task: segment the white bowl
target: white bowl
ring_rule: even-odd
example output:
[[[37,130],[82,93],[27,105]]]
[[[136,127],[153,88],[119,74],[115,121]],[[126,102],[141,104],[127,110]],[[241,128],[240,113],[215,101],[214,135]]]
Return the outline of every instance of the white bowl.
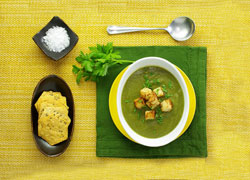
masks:
[[[188,117],[189,109],[189,96],[187,87],[185,82],[182,76],[175,66],[176,65],[174,65],[168,61],[162,58],[156,57],[147,57],[138,60],[129,66],[128,68],[124,74],[121,79],[118,87],[117,98],[117,105],[118,115],[121,123],[124,129],[129,136],[136,142],[143,145],[151,147],[157,147],[165,145],[173,141],[177,138],[178,138],[184,128],[185,125]],[[180,85],[182,89],[184,97],[184,110],[181,119],[176,127],[169,133],[164,136],[157,138],[147,138],[140,135],[133,130],[128,124],[123,115],[121,104],[121,99],[124,86],[125,85],[127,80],[135,71],[139,69],[148,66],[155,66],[160,67],[168,71],[176,78]]]

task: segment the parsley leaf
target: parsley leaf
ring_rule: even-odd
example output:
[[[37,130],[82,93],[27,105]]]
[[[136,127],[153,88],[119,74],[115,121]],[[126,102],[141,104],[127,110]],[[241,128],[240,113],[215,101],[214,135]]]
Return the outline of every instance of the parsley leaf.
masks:
[[[156,119],[158,124],[161,124],[163,121],[163,117],[161,109],[158,107],[156,109]]]
[[[152,85],[149,79],[146,79],[143,85],[143,86],[148,88],[152,88]]]
[[[74,74],[78,74],[78,73],[80,70],[81,69],[76,66],[74,64],[73,67],[72,71]]]
[[[162,87],[163,92],[166,93],[168,92],[166,88],[166,85],[163,84]]]
[[[79,71],[77,74],[76,81],[79,85],[79,83],[83,75],[81,74],[83,74],[82,71]]]
[[[167,94],[166,93],[165,98],[169,99],[168,98],[172,97],[172,94]]]
[[[138,111],[138,119],[142,118],[141,117],[141,113],[142,112]]]
[[[153,76],[154,74],[154,72],[150,72],[150,76]]]
[[[95,47],[89,47],[90,53],[85,54],[81,51],[80,50],[80,54],[77,58],[76,56],[76,61],[82,66],[80,67],[75,66],[77,65],[73,65],[72,72],[77,75],[76,76],[76,80],[77,84],[79,84],[82,78],[86,81],[90,80],[93,81],[99,81],[99,78],[107,75],[108,73],[109,68],[117,64],[132,63],[134,62],[130,60],[120,60],[121,58],[118,51],[114,52],[113,46],[113,42],[107,43],[107,45],[103,45],[97,44],[97,46]]]
[[[172,81],[169,81],[168,84],[168,86],[171,90],[172,86]]]
[[[125,103],[130,103],[132,101],[128,100],[125,100]]]

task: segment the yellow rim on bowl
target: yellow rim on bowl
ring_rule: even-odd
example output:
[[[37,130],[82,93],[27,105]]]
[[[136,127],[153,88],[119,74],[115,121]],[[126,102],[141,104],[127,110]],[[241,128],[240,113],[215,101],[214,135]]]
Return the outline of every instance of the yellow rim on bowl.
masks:
[[[193,119],[195,113],[196,107],[196,97],[195,92],[193,86],[191,82],[187,76],[180,68],[176,66],[176,67],[179,71],[183,77],[187,86],[189,95],[190,107],[187,121],[184,127],[184,128],[178,137],[179,137],[187,130]]]
[[[126,137],[131,140],[135,142],[126,132],[122,126],[118,115],[116,102],[117,96],[117,91],[119,83],[124,73],[127,69],[129,67],[127,67],[119,73],[119,74],[114,81],[111,87],[111,89],[109,95],[109,108],[112,119],[115,125],[120,132]],[[176,67],[179,71],[183,77],[187,86],[188,92],[189,94],[190,108],[187,121],[184,127],[184,128],[178,137],[180,137],[187,129],[191,123],[193,119],[195,113],[196,105],[196,98],[194,89],[191,82],[184,72],[179,68],[176,65]]]

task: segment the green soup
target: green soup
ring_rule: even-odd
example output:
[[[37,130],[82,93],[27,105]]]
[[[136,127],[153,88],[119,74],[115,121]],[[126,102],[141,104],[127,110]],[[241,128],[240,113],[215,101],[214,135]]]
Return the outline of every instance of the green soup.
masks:
[[[177,125],[182,117],[184,106],[184,98],[182,90],[177,80],[171,73],[160,67],[151,66],[142,68],[133,73],[128,79],[124,87],[122,94],[122,109],[125,119],[131,128],[136,132],[142,136],[149,138],[156,138],[161,137],[167,134],[173,130]],[[145,120],[145,111],[151,110],[146,106],[140,110],[135,108],[134,104],[134,100],[140,96],[140,90],[146,86],[152,89],[159,87],[164,87],[165,96],[158,99],[161,101],[165,99],[170,98],[173,104],[173,109],[169,112],[160,112],[160,108],[159,106],[155,109],[157,113],[156,116],[157,118],[153,120]]]

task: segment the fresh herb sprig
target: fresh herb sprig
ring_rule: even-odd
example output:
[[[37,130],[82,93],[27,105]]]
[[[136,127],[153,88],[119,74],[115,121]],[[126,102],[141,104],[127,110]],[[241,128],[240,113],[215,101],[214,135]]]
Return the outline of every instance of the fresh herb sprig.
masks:
[[[168,94],[168,90],[166,89],[166,85],[163,84],[162,87],[162,89],[165,94],[165,98],[167,98],[167,99],[172,96],[172,94]],[[170,89],[171,87],[172,89],[172,85],[171,80],[169,84],[168,83]]]
[[[156,109],[156,119],[158,124],[161,124],[163,121],[163,117],[161,109],[158,107]]]
[[[152,88],[152,86],[157,84],[158,86],[160,84],[160,80],[158,79],[153,79],[152,76],[156,73],[152,72],[148,73],[148,71],[144,76],[144,81],[145,79],[143,86],[143,87]]]
[[[173,85],[172,86],[172,81],[169,81],[168,83],[168,87],[171,89]]]
[[[125,103],[130,103],[132,101],[128,100],[125,100]]]
[[[90,53],[85,54],[81,51],[79,56],[77,58],[76,56],[76,61],[81,64],[81,67],[78,67],[75,65],[73,65],[72,73],[76,74],[76,81],[78,85],[83,77],[87,82],[89,80],[94,81],[98,81],[100,77],[106,76],[108,73],[109,68],[117,64],[132,63],[134,62],[130,60],[120,60],[121,58],[118,51],[114,51],[112,42],[108,43],[106,44],[108,45],[102,45],[101,47],[98,43],[96,47],[89,47]]]

